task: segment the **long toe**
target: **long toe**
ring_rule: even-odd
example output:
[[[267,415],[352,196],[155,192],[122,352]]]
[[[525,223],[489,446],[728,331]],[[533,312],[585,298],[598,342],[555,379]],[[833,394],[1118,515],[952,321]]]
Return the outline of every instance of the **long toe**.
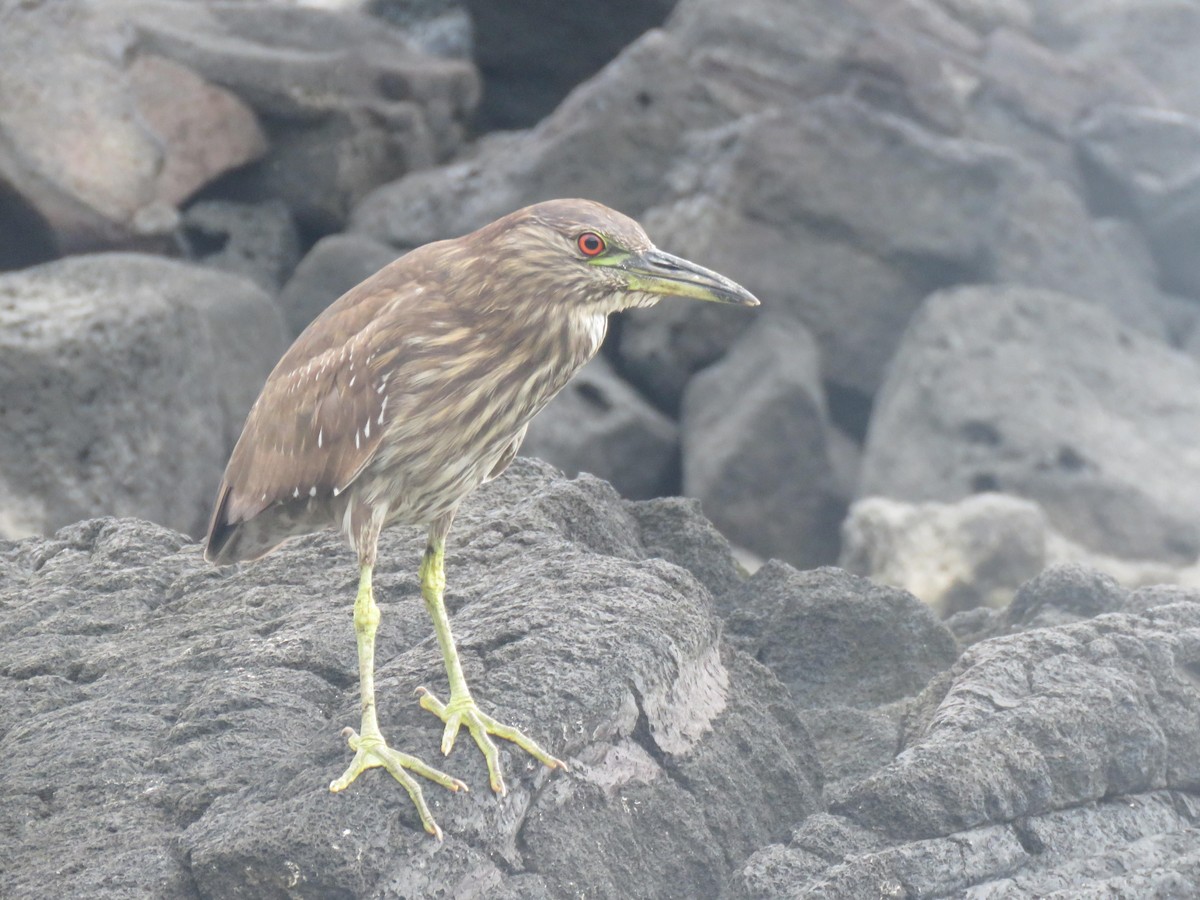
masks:
[[[442,832],[431,814],[420,784],[410,772],[453,791],[468,790],[465,783],[431,766],[414,756],[391,749],[381,736],[371,735],[361,736],[347,728],[349,745],[355,750],[355,755],[345,772],[330,784],[330,790],[334,792],[342,791],[355,781],[360,774],[370,768],[384,768],[405,788],[417,810],[423,826],[427,832],[442,840]]]
[[[503,724],[480,710],[472,698],[452,697],[449,704],[444,704],[422,687],[419,691],[421,706],[439,717],[446,725],[442,745],[443,752],[448,753],[454,742],[454,736],[462,724],[466,726],[475,742],[485,757],[492,789],[502,796],[506,794],[506,787],[500,767],[499,751],[491,735],[512,742],[551,769],[568,770],[566,763],[556,758],[517,728]]]

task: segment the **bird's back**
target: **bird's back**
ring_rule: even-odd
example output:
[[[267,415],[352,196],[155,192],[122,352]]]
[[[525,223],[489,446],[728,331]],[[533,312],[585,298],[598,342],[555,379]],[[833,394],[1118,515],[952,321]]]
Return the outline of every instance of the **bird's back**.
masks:
[[[251,412],[225,472],[208,532],[206,557],[220,564],[259,557],[287,538],[345,522],[351,504],[387,504],[387,520],[424,524],[454,507],[464,495],[512,459],[529,420],[597,350],[606,328],[604,315],[538,317],[538,307],[524,306],[520,315],[502,301],[514,288],[498,264],[469,241],[471,237],[424,246],[401,258],[338,299],[300,335],[270,375]]]

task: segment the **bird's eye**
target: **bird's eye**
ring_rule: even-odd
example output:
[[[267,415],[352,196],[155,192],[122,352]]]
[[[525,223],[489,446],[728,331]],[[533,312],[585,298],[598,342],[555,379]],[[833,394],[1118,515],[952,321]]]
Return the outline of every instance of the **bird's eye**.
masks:
[[[585,232],[577,237],[577,245],[581,253],[587,257],[596,257],[605,251],[606,247],[606,243],[601,236],[593,232]]]

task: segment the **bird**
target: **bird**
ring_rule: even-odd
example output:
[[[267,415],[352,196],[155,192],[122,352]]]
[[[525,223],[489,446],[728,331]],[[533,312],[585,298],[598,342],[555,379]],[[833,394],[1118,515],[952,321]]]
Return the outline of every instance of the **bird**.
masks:
[[[526,206],[461,237],[426,244],[409,251],[334,301],[299,335],[269,375],[234,447],[218,489],[205,542],[204,558],[218,566],[258,559],[293,536],[337,528],[357,555],[359,578],[353,613],[359,663],[360,728],[343,730],[354,758],[329,789],[343,791],[366,769],[382,767],[406,789],[427,832],[442,840],[417,777],[457,792],[467,784],[415,757],[391,748],[379,727],[374,684],[374,649],[380,613],[371,584],[380,532],[393,524],[425,527],[428,540],[419,567],[421,593],[443,656],[449,689],[447,702],[421,687],[419,705],[443,721],[442,754],[449,755],[461,727],[466,727],[485,757],[491,789],[506,794],[495,737],[512,742],[552,770],[568,766],[518,729],[501,723],[479,707],[464,678],[444,602],[446,541],[458,506],[476,487],[500,475],[515,457],[530,421],[601,348],[611,314],[675,297],[745,306],[760,305],[748,289],[713,271],[657,248],[637,221],[593,200],[557,199]]]

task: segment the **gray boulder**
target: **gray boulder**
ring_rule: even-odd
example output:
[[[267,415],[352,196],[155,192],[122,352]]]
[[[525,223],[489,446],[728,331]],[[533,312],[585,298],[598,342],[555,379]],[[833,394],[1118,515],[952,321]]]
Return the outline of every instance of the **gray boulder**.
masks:
[[[176,223],[175,207],[210,181],[265,154],[268,143],[253,111],[236,94],[140,44],[130,25],[124,4],[69,0],[53,4],[6,4],[0,36],[0,94],[9,99],[0,106],[0,222],[24,224],[21,241],[5,241],[4,258],[7,266],[28,265],[59,253],[114,246],[164,246]]]
[[[11,537],[48,532],[87,515],[137,514],[195,534],[201,533],[226,460],[246,414],[286,341],[281,316],[269,297],[247,280],[195,266],[146,256],[111,254],[71,258],[0,277],[0,429],[7,437],[0,445],[0,535]]]
[[[831,798],[830,813],[808,817],[793,833],[790,842],[761,848],[729,879],[724,898],[770,898],[896,896],[1012,898],[1119,896],[1190,896],[1200,885],[1200,808],[1194,797],[1200,764],[1195,748],[1200,719],[1200,692],[1192,675],[1200,631],[1200,611],[1193,598],[1149,605],[1142,615],[1119,614],[987,640],[970,648],[948,672],[936,678],[909,709],[906,731],[893,760]],[[1050,578],[1029,583],[1022,591],[1093,613],[1111,607],[1112,590],[1079,571],[1063,570]]]
[[[971,495],[954,504],[931,503],[911,504],[880,497],[868,497],[853,503],[842,525],[842,548],[839,564],[851,572],[907,590],[923,600],[942,617],[980,606],[1006,608],[1020,585],[1041,572],[1047,561],[1047,521],[1036,502],[991,492]]]
[[[586,471],[609,482],[626,498],[645,499],[677,492],[679,479],[679,436],[676,424],[652,406],[618,376],[604,357],[595,357],[531,423],[520,452],[546,460],[572,476]]]
[[[1085,547],[1117,556],[1190,562],[1200,549],[1199,495],[1188,486],[1200,485],[1200,460],[1186,449],[1200,422],[1200,369],[1193,360],[1122,326],[1102,311],[1065,295],[1016,287],[970,287],[931,296],[909,328],[877,401],[864,453],[860,496],[879,495],[910,501],[953,501],[974,493],[998,490],[1037,500],[1056,529]]]
[[[863,825],[899,838],[934,837],[1092,803],[1114,796],[1162,790],[1193,791],[1200,782],[1200,756],[1194,749],[1200,736],[1200,693],[1191,674],[1200,626],[1200,607],[1187,603],[1156,608],[1141,616],[1118,614],[981,642],[968,649],[945,678],[929,688],[904,749],[891,764],[861,782],[836,809]]]
[[[468,783],[470,794],[426,790],[447,839],[441,847],[422,830],[400,786],[372,771],[337,797],[326,786],[350,758],[339,730],[359,718],[351,611],[354,557],[334,533],[304,537],[253,565],[214,571],[183,536],[143,522],[111,519],[82,522],[51,537],[0,546],[0,775],[8,787],[0,812],[0,891],[12,898],[37,897],[51,880],[63,893],[100,898],[137,895],[431,897],[445,894],[562,898],[586,888],[600,896],[714,896],[727,876],[759,846],[786,838],[792,825],[817,809],[818,773],[809,742],[780,685],[764,667],[722,643],[707,592],[687,570],[648,555],[629,504],[595,479],[561,480],[544,463],[520,462],[465,503],[450,543],[448,577],[453,623],[468,677],[482,706],[529,731],[572,765],[570,773],[550,773],[512,749],[501,750],[510,790],[506,799],[491,794],[482,757],[464,734],[444,766]],[[410,692],[417,684],[443,685],[442,663],[419,599],[416,570],[424,539],[414,528],[385,532],[375,584],[383,613],[376,658],[383,728],[398,745],[435,763],[442,726],[419,708]]]
[[[745,284],[769,305],[784,306],[808,326],[820,344],[824,380],[866,398],[874,395],[908,321],[931,290],[964,281],[1018,283],[1070,291],[1112,311],[1118,318],[1156,337],[1163,334],[1155,272],[1121,236],[1093,222],[1071,186],[999,145],[949,138],[849,97],[826,97],[741,118],[736,124],[695,140],[672,174],[679,197],[646,213],[647,228],[665,248],[686,252]],[[617,347],[623,372],[663,403],[671,406],[690,374],[718,357],[738,337],[737,324],[703,317],[681,324],[681,311],[660,307],[632,315]]]
[[[1021,586],[1005,612],[1004,621],[1011,630],[1021,630],[1069,623],[1092,618],[1105,613],[1123,611],[1129,593],[1112,578],[1080,564],[1059,564],[1048,568]]]
[[[224,190],[246,200],[283,199],[303,228],[319,234],[342,228],[351,207],[376,186],[447,157],[463,140],[467,121],[479,97],[478,75],[467,60],[428,55],[399,28],[364,12],[268,3],[177,3],[160,0],[124,0],[113,8],[124,13],[135,27],[141,47],[164,56],[234,93],[254,110],[264,124],[271,148],[261,163],[238,172],[225,183]]]
[[[198,202],[188,207],[182,218],[180,233],[190,258],[214,268],[247,277],[271,294],[276,294],[298,264],[300,254],[300,238],[287,206],[278,200],[257,204],[248,204],[229,201],[210,200]]]
[[[958,655],[954,640],[926,606],[906,591],[874,583],[830,567],[801,572],[775,559],[762,567],[741,587],[718,601],[731,641],[768,665],[787,686],[801,709],[841,706],[870,709],[918,694],[934,676],[949,668]]]
[[[1105,897],[1188,897],[1200,890],[1200,853],[1198,849],[1200,808],[1190,794],[1174,791],[1153,791],[963,831],[947,837],[893,843],[884,836],[833,814],[813,816],[797,829],[788,845],[772,845],[755,854],[730,880],[723,900],[796,900],[816,896],[838,900],[857,900],[864,897],[961,897],[970,900],[1029,900]]]
[[[718,124],[729,117],[689,66],[686,50],[668,34],[654,30],[641,37],[598,74],[571,93],[555,112],[529,131],[496,135],[481,141],[469,159],[437,169],[415,173],[370,193],[354,210],[349,228],[397,247],[410,248],[430,241],[464,234],[516,208],[552,197],[586,196],[636,216],[665,194],[664,176],[690,130]]]
[[[688,383],[681,412],[683,455],[683,493],[699,498],[716,525],[735,542],[763,556],[776,556],[801,566],[832,562],[837,557],[837,524],[843,515],[846,497],[839,497],[827,442],[828,423],[819,371],[819,358],[814,340],[801,324],[785,317],[764,315],[758,318],[724,359],[700,373]]]
[[[298,336],[310,322],[335,300],[362,281],[401,255],[391,247],[358,234],[335,234],[319,240],[299,263],[279,294],[278,301],[283,311],[291,336]]]

